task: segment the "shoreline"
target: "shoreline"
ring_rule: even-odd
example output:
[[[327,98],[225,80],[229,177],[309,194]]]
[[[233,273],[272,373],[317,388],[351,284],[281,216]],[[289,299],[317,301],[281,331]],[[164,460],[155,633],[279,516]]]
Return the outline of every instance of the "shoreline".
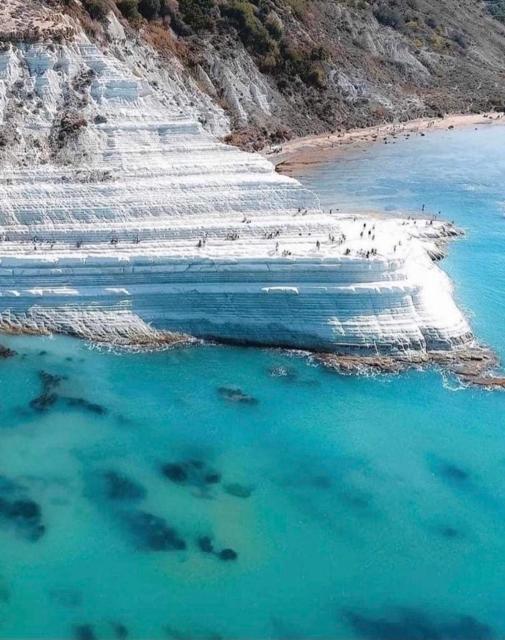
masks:
[[[395,375],[415,370],[422,371],[433,369],[452,375],[464,386],[489,390],[505,390],[505,376],[501,375],[498,358],[492,350],[474,341],[448,351],[410,351],[402,353],[350,354],[303,349],[286,345],[269,345],[253,342],[195,338],[191,336],[153,329],[150,334],[139,335],[133,329],[129,335],[123,331],[123,335],[109,333],[105,335],[65,331],[58,328],[19,325],[15,327],[0,326],[0,337],[65,336],[85,341],[93,348],[103,349],[120,354],[152,353],[175,349],[184,349],[204,346],[221,347],[237,347],[247,349],[271,350],[304,358],[336,374],[356,376]],[[9,344],[5,345],[0,342],[0,361],[15,357],[18,353]]]
[[[505,124],[505,114],[493,112],[476,114],[450,114],[441,118],[422,118],[399,123],[390,123],[326,134],[321,134],[293,139],[276,147],[265,148],[261,151],[262,155],[276,166],[276,170],[281,174],[296,177],[305,167],[319,164],[337,157],[345,152],[367,147],[378,143],[383,144],[394,143],[396,138],[403,137],[408,138],[414,135],[425,136],[427,132],[458,129],[470,127],[487,126]]]

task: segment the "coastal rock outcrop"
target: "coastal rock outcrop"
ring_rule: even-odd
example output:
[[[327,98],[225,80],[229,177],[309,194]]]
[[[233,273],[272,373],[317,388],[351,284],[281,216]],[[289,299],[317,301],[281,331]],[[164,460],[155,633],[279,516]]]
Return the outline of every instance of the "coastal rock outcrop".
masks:
[[[293,179],[278,174],[266,159],[218,142],[197,122],[182,111],[175,94],[171,102],[166,86],[162,97],[110,51],[102,51],[78,30],[69,42],[7,43],[0,54],[0,325],[5,329],[56,330],[123,343],[136,336],[148,342],[150,329],[158,337],[166,331],[243,344],[274,345],[340,353],[365,354],[454,349],[473,340],[469,326],[453,301],[451,282],[429,256],[440,257],[440,245],[457,232],[451,226],[440,221],[371,218],[322,212],[316,197]]]

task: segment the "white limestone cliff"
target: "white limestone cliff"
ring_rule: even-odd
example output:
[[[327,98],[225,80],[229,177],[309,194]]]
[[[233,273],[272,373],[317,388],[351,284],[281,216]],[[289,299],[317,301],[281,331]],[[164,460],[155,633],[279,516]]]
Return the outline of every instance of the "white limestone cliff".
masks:
[[[0,53],[0,326],[51,329],[100,337],[107,327],[115,337],[148,333],[147,324],[156,330],[184,332],[196,336],[248,344],[276,345],[344,353],[391,353],[408,351],[449,350],[473,340],[470,328],[453,301],[451,282],[430,257],[439,257],[439,243],[455,233],[443,222],[412,221],[333,215],[321,211],[317,198],[294,180],[277,174],[266,159],[217,142],[181,105],[180,83],[166,81],[159,92],[132,71],[132,62],[120,61],[114,50],[102,52],[78,31],[70,42],[42,44],[8,43]],[[205,102],[210,130],[225,126],[222,112]],[[194,105],[203,104],[195,86]]]

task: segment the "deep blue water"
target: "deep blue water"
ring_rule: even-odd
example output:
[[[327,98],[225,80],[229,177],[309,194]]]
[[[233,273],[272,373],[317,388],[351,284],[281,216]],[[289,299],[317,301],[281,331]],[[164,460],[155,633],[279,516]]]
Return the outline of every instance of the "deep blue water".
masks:
[[[379,378],[341,377],[300,359],[273,351],[208,347],[139,355],[117,355],[92,350],[81,342],[64,338],[1,338],[19,354],[0,363],[0,638],[120,638],[128,631],[130,638],[303,638],[392,640],[505,638],[505,394],[463,389],[434,371]],[[470,311],[475,332],[505,357],[505,218],[505,128],[436,133],[391,145],[378,145],[319,167],[302,177],[330,206],[420,210],[422,204],[465,227],[468,237],[453,244],[444,266],[455,280],[457,300]],[[229,389],[242,389],[240,398]]]

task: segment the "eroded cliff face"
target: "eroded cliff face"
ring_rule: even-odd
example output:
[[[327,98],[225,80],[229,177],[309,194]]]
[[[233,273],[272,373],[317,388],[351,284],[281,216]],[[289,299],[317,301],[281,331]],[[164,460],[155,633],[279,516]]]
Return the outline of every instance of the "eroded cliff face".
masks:
[[[505,109],[505,24],[493,18],[484,0],[255,0],[141,0],[156,9],[148,21],[138,14],[129,20],[121,12],[121,0],[7,0],[0,9],[3,41],[62,41],[82,28],[97,46],[120,58],[136,76],[143,79],[161,97],[168,84],[168,99],[176,102],[214,134],[246,149],[256,149],[296,136],[454,112],[474,112]],[[125,5],[134,7],[140,0],[132,0]]]
[[[206,127],[218,130],[227,124],[223,112],[211,104],[204,93],[174,67],[170,74],[145,56],[148,50],[125,43],[119,23],[110,23],[117,35],[106,52],[91,43],[75,23],[73,37],[64,41],[7,43],[0,54],[0,96],[2,127],[0,194],[0,307],[3,328],[53,329],[122,341],[134,336],[145,338],[150,323],[154,328],[236,342],[288,346],[350,353],[449,350],[472,341],[471,331],[452,299],[450,282],[428,256],[439,257],[437,244],[454,232],[444,223],[411,222],[335,216],[321,211],[316,197],[292,179],[277,174],[266,159],[217,142],[196,119],[206,110]]]
[[[158,50],[177,59],[205,93],[229,114],[233,142],[247,148],[258,148],[290,137],[425,116],[432,117],[449,112],[474,112],[505,108],[505,25],[492,18],[485,3],[480,0],[261,0],[254,3],[243,0],[186,0],[177,4],[163,0],[168,12],[158,19],[136,21],[132,28],[118,15],[126,29],[157,45]],[[191,10],[203,3],[212,7],[204,27],[180,28],[184,18],[192,24]]]
[[[265,158],[218,142],[215,135],[228,127],[227,116],[178,65],[164,66],[147,44],[129,42],[116,18],[109,18],[107,48],[91,42],[77,22],[66,16],[56,22],[65,29],[64,36],[52,37],[54,15],[40,4],[21,42],[10,37],[0,52],[0,325],[3,329],[56,330],[119,343],[163,341],[167,331],[246,344],[276,345],[353,354],[453,351],[473,345],[473,337],[465,318],[453,303],[451,282],[433,261],[441,256],[440,245],[456,232],[443,222],[368,219],[322,212],[316,197],[294,180],[278,174]],[[47,33],[33,39],[34,24],[49,24]],[[4,14],[4,27],[12,27]]]

